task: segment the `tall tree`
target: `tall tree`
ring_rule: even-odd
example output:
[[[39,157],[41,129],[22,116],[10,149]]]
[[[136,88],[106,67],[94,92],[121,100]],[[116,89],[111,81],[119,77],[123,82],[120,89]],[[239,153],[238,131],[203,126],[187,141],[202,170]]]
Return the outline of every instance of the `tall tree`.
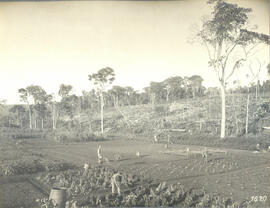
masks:
[[[47,98],[47,94],[45,90],[41,87],[37,85],[30,85],[25,88],[21,88],[18,90],[20,97],[21,101],[25,102],[27,104],[29,115],[29,126],[31,130],[32,128],[32,111],[31,103],[34,102],[34,105],[40,105],[45,103]],[[35,114],[35,128],[36,126],[37,109],[34,110],[36,110],[34,116]]]
[[[71,92],[73,89],[74,88],[70,85],[61,84],[59,88],[58,94],[62,99],[69,96]]]
[[[183,78],[179,76],[173,76],[175,77],[170,77],[164,80],[165,88],[167,92],[166,97],[166,101],[169,102],[170,102],[172,98],[174,100],[181,99],[184,95],[184,91],[185,91],[184,87]]]
[[[132,87],[128,86],[124,88],[125,90],[125,95],[127,96],[125,96],[127,104],[128,105],[134,105],[136,102],[136,93],[134,89]]]
[[[114,106],[119,106],[119,103],[122,103],[124,106],[126,99],[126,89],[124,87],[118,86],[113,86],[108,92],[111,97],[113,98]]]
[[[149,87],[150,98],[151,100],[153,105],[155,105],[156,102],[161,103],[164,99],[165,101],[166,97],[167,91],[165,87],[166,87],[164,83],[162,82],[150,82],[150,89]]]
[[[105,90],[108,85],[112,84],[112,83],[115,79],[115,74],[113,69],[109,67],[108,67],[100,69],[97,73],[94,73],[90,75],[88,75],[89,81],[92,81],[95,87],[95,90],[99,98],[100,102],[100,108],[101,126],[101,132],[103,135],[104,130],[103,117],[104,101],[104,97],[103,95]]]
[[[53,130],[55,130],[57,125],[57,121],[59,116],[59,103],[57,103],[55,98],[55,94],[51,94],[47,96],[47,104],[49,105],[52,119],[52,126]]]
[[[189,78],[191,84],[192,96],[194,98],[199,95],[202,95],[203,93],[203,89],[202,82],[203,80],[201,76],[198,75],[194,75],[190,77]]]
[[[23,126],[23,120],[25,113],[25,109],[23,105],[16,105],[12,106],[9,110],[9,112],[14,113],[16,116],[16,121],[18,122],[16,122],[20,127],[21,129]]]
[[[62,113],[68,116],[71,121],[71,124],[73,127],[74,123],[74,119],[76,114],[76,112],[79,108],[79,97],[74,94],[63,98],[61,101],[61,107]]]
[[[197,34],[197,37],[200,42],[207,50],[209,58],[209,65],[216,73],[220,85],[221,97],[222,101],[221,107],[222,111],[221,122],[221,128],[220,137],[225,138],[226,111],[225,107],[226,97],[226,84],[237,69],[252,55],[253,55],[254,49],[259,43],[265,43],[269,44],[270,40],[269,36],[248,30],[247,26],[248,20],[248,15],[252,10],[249,8],[240,7],[236,4],[229,3],[224,0],[209,0],[207,4],[213,5],[212,15],[209,20],[204,20],[202,28]],[[239,54],[232,54],[235,52]]]
[[[39,117],[41,121],[41,126],[43,129],[43,123],[46,109],[47,95],[46,91],[41,87],[37,85],[31,85],[27,87],[26,88],[26,89],[31,97],[33,98],[34,102],[33,110],[34,114],[34,127],[37,128],[37,123]]]
[[[185,97],[187,98],[191,96],[192,94],[192,88],[191,81],[188,77],[184,77],[183,80],[183,84],[185,91]]]
[[[32,129],[32,114],[30,104],[30,96],[29,92],[25,89],[24,88],[20,88],[18,91],[21,101],[24,101],[22,102],[26,103],[28,109],[29,117],[29,128]]]

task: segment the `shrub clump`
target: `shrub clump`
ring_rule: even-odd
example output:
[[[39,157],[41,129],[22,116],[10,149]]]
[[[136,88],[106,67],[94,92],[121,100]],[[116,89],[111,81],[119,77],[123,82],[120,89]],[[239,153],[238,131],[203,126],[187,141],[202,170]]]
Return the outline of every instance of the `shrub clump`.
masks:
[[[103,141],[107,140],[106,136],[98,134],[88,130],[84,130],[78,129],[80,130],[58,130],[54,132],[54,137],[53,135],[54,140],[58,141],[59,142],[80,142],[99,141]]]

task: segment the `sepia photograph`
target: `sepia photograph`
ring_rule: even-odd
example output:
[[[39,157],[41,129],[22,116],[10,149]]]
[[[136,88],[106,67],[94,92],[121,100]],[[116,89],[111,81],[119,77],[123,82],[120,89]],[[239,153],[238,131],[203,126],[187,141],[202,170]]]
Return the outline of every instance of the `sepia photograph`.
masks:
[[[191,208],[270,208],[270,4],[269,0],[0,0],[0,208],[75,208],[110,207],[168,207]]]

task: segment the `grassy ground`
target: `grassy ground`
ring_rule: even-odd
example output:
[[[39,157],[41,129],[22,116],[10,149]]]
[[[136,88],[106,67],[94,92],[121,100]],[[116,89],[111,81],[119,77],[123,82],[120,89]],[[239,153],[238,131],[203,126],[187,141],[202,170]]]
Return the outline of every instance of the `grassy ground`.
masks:
[[[186,134],[184,133],[175,135],[175,134],[176,133],[172,134],[171,139],[174,143],[190,145],[197,145],[214,147],[229,148],[233,149],[252,150],[257,150],[257,144],[261,145],[260,146],[259,149],[262,150],[267,150],[270,145],[270,141],[269,139],[270,133],[266,132],[265,133],[258,135],[259,136],[249,135],[241,137],[229,137],[222,139],[221,139],[217,136],[215,136],[207,134],[200,134],[194,135]],[[162,141],[166,141],[166,136],[164,136]]]

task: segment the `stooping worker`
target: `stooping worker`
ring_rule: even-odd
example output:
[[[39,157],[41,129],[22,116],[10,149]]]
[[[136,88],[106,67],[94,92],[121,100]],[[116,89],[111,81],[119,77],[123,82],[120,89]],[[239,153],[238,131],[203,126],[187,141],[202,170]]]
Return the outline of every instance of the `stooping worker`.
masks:
[[[122,177],[124,177],[118,172],[114,174],[111,179],[112,193],[113,194],[115,194],[117,188],[117,192],[120,197],[121,193],[120,185],[122,181]]]

